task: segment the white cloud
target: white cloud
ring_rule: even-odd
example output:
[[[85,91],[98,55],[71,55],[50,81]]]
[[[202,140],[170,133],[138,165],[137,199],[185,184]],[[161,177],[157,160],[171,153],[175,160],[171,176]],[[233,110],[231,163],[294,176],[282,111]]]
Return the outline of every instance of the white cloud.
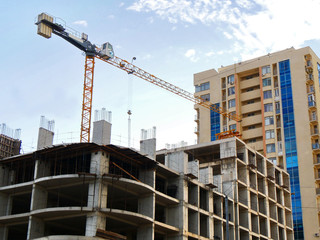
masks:
[[[233,37],[230,33],[226,32],[223,32],[224,36],[228,39],[232,39]]]
[[[214,54],[215,56],[215,52],[213,51],[209,51],[211,52],[207,52],[205,55],[209,57],[213,56]]]
[[[292,46],[297,47],[302,46],[305,41],[311,40],[320,39],[320,33],[319,29],[320,16],[319,12],[320,6],[320,1],[312,0],[297,1],[287,0],[231,0],[220,1],[218,0],[138,0],[126,9],[141,12],[153,12],[161,18],[166,19],[171,23],[196,24],[200,23],[207,25],[222,24],[223,28],[222,33],[226,38],[233,41],[233,53],[239,54],[243,60],[248,58],[287,48]]]
[[[194,49],[191,49],[187,50],[185,54],[184,53],[185,57],[187,57],[190,61],[194,62],[196,62],[200,59],[197,57],[196,56],[196,50]]]
[[[152,58],[153,57],[149,54],[145,54],[147,55],[142,56],[142,60],[147,60]]]
[[[121,2],[119,5],[119,7],[123,7],[125,5],[124,2]]]
[[[148,21],[151,25],[154,21],[153,17],[149,17],[148,20]]]
[[[73,22],[73,24],[82,26],[87,27],[88,25],[87,21],[85,20],[80,20]]]
[[[171,28],[171,31],[175,31],[177,28],[178,27],[174,26]]]

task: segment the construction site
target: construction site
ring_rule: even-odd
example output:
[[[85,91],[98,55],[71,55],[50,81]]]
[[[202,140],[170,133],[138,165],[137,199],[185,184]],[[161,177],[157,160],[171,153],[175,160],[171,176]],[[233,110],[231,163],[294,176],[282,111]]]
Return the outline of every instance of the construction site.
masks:
[[[241,117],[233,112],[231,113],[203,98],[194,95],[143,70],[129,62],[115,56],[111,43],[105,43],[99,48],[90,42],[86,34],[71,33],[66,26],[59,24],[51,15],[40,13],[36,22],[39,35],[49,39],[53,33],[62,38],[83,51],[86,55],[80,137],[80,142],[53,145],[54,133],[54,122],[41,117],[38,139],[37,150],[24,154],[20,154],[21,141],[15,136],[10,138],[7,133],[0,136],[0,239],[7,240],[87,240],[91,239],[128,240],[234,240],[293,240],[294,236],[290,182],[290,177],[287,172],[241,140],[241,135],[238,131],[232,130],[217,133],[215,141],[191,145],[174,146],[156,151],[156,127],[149,131],[142,130],[139,150],[127,147],[111,144],[111,121],[104,115],[93,122],[91,131],[92,94],[95,59],[108,63],[126,72],[193,102],[197,106],[236,122],[241,122]],[[131,111],[128,110],[128,134],[130,137],[130,119]]]
[[[0,238],[5,240],[10,239],[49,239],[71,240],[80,239],[146,239],[150,240],[181,239],[244,239],[289,239],[293,239],[291,200],[289,175],[259,153],[247,147],[245,143],[235,137],[170,150],[164,149],[156,152],[156,138],[141,140],[140,151],[109,144],[110,136],[106,135],[100,145],[94,142],[101,141],[101,133],[107,124],[96,123],[94,133],[93,143],[80,143],[51,146],[42,145],[36,152],[4,158],[0,162],[1,167],[0,192]],[[39,131],[50,131],[41,127]],[[50,134],[46,141],[50,142]]]

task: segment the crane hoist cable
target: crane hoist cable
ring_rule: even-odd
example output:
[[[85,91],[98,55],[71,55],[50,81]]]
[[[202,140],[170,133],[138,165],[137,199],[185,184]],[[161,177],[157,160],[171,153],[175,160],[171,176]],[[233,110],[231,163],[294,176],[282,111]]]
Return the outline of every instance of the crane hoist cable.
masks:
[[[113,48],[111,44],[107,42],[100,47],[97,46],[88,41],[88,35],[82,33],[82,34],[66,26],[64,22],[58,21],[59,19],[44,13],[39,14],[35,24],[38,26],[38,34],[46,38],[51,38],[52,33],[64,39],[84,52],[86,56],[85,63],[84,83],[83,96],[82,112],[81,127],[80,142],[90,142],[91,117],[92,107],[93,84],[94,74],[95,58],[105,62],[142,79],[149,82],[201,106],[211,110],[240,123],[241,119],[237,114],[230,113],[221,107],[219,107],[193,94],[155,76],[125,60],[114,55]]]

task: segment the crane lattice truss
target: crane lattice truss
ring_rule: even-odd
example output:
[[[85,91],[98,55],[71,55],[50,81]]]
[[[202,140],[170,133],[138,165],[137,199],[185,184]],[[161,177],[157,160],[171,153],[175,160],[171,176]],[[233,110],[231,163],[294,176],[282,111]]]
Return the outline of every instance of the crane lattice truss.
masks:
[[[80,35],[79,33],[57,22],[54,17],[44,13],[38,15],[38,20],[35,25],[38,25],[38,34],[46,38],[50,38],[53,33],[69,42],[86,53],[86,57],[84,79],[83,101],[82,108],[81,131],[80,138],[80,142],[90,142],[91,117],[92,113],[92,105],[93,85],[94,75],[95,57],[118,68],[149,82],[197,104],[238,122],[242,119],[236,114],[230,113],[220,107],[218,107],[210,102],[195,96],[191,93],[180,88],[151,74],[121,58],[114,56],[112,45],[108,43],[103,44],[101,49],[99,48],[88,40],[88,36],[85,34]]]
[[[174,85],[159,78],[149,73],[127,61],[115,56],[114,58],[106,60],[96,55],[97,58],[114,66],[136,76],[153,84],[165,89],[186,99],[202,106],[220,114],[238,122],[242,120],[237,114],[233,114],[228,112],[221,107],[217,107],[210,102],[204,100],[199,97],[197,97],[193,94]]]

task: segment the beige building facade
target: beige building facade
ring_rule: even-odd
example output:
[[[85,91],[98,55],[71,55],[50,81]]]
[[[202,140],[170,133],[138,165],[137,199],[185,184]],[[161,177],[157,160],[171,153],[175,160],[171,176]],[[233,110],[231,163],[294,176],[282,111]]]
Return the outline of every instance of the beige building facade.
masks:
[[[318,205],[320,201],[320,158],[319,135],[319,112],[317,108],[320,104],[319,76],[320,66],[320,60],[309,46],[301,49],[291,48],[246,61],[219,68],[218,72],[214,69],[194,74],[195,95],[200,97],[205,101],[209,101],[216,106],[241,116],[242,121],[238,122],[231,120],[224,116],[195,105],[197,113],[195,120],[197,124],[195,132],[198,136],[198,142],[203,143],[212,141],[216,139],[216,134],[228,130],[235,129],[242,134],[242,140],[254,149],[273,161],[279,167],[287,170],[290,175],[290,182],[292,194],[292,204],[295,239],[319,239],[319,214]]]

